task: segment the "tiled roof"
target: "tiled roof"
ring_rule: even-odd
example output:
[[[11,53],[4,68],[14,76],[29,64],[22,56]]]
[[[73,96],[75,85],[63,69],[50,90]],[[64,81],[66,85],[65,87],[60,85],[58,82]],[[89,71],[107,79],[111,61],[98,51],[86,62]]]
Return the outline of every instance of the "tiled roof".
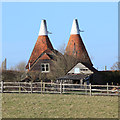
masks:
[[[81,36],[78,34],[76,34],[72,35],[74,34],[70,35],[69,41],[66,48],[65,53],[65,54],[74,56],[75,57],[81,61],[79,62],[83,62],[88,64],[92,66],[92,63],[90,59],[86,49],[82,40]]]
[[[52,59],[45,53],[44,55],[40,57],[41,60],[48,59]]]
[[[56,50],[55,49],[51,50],[49,48],[46,50],[38,57],[37,58],[30,66],[30,71],[32,67],[33,68],[35,64],[38,64],[36,63],[40,60],[55,60],[56,62],[57,58],[58,57],[62,56],[63,58],[63,55],[61,53]]]
[[[26,66],[27,70],[28,69],[28,65],[30,62],[30,65],[34,63],[34,62],[44,51],[48,49],[49,51],[54,49],[53,48],[53,47],[47,35],[43,35],[45,36],[38,36],[38,38],[33,50],[27,65]]]

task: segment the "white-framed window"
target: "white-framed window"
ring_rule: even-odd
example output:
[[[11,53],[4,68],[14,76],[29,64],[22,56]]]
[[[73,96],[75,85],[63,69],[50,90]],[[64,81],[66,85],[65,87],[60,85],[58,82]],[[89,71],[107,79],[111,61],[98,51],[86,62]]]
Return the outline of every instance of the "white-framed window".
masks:
[[[50,67],[49,63],[41,63],[41,72],[50,72]]]

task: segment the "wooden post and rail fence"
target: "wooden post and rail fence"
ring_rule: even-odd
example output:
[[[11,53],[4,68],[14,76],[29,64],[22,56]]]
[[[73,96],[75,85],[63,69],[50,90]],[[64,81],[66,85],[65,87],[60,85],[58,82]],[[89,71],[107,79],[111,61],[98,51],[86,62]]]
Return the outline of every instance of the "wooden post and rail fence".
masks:
[[[108,83],[105,85],[94,85],[88,84],[90,85],[82,84],[77,84],[61,83],[63,82],[57,83],[40,82],[5,82],[1,81],[0,84],[0,93],[40,93],[42,94],[47,93],[51,93],[68,94],[74,94],[91,95],[89,96],[96,95],[114,95],[118,96],[119,94],[120,86],[110,85],[108,85]]]

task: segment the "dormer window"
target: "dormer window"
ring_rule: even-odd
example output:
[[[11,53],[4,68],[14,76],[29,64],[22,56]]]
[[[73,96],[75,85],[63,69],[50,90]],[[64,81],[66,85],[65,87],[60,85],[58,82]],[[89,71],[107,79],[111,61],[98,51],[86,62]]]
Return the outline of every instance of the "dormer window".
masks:
[[[50,72],[50,67],[49,63],[41,63],[41,71],[42,73],[46,73]]]

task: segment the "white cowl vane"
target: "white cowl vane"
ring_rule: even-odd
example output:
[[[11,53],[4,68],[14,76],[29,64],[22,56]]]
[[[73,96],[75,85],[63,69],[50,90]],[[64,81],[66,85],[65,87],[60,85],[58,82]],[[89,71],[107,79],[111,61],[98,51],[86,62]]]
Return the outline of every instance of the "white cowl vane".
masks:
[[[74,19],[73,22],[71,32],[70,34],[80,34],[79,26],[78,23],[77,19]]]
[[[47,27],[46,20],[42,20],[41,23],[39,34],[39,36],[46,35],[48,35]]]

